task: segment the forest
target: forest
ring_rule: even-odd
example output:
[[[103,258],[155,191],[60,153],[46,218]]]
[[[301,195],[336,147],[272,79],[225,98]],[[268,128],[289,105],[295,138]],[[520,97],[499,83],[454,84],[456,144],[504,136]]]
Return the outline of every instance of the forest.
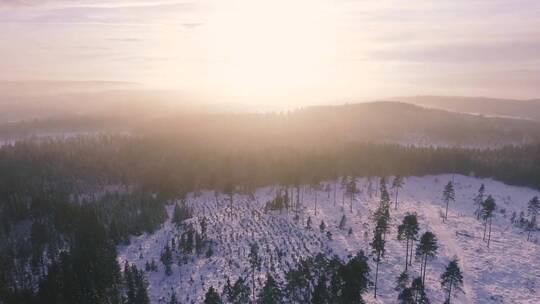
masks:
[[[297,147],[268,143],[256,145],[231,140],[230,145],[220,145],[204,140],[165,133],[159,136],[82,136],[59,140],[23,141],[3,146],[0,150],[0,292],[0,303],[147,303],[144,271],[128,265],[118,265],[116,245],[129,243],[129,237],[158,229],[166,218],[166,206],[192,192],[213,189],[226,195],[237,193],[251,193],[258,187],[272,184],[291,189],[302,184],[314,184],[343,176],[357,177],[414,176],[445,173],[494,178],[508,184],[525,186],[540,189],[540,145],[510,146],[497,149],[476,149],[404,146],[391,144],[343,143]],[[358,264],[364,259],[360,253]]]

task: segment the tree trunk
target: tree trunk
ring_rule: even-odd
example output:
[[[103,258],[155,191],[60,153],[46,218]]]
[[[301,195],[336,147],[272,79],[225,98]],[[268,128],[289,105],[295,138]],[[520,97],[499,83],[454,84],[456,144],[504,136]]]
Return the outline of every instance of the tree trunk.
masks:
[[[482,241],[485,241],[486,239],[487,222],[487,218],[484,222],[484,236],[482,237]]]
[[[336,205],[336,193],[337,183],[334,183],[334,189],[333,202],[334,200],[333,204],[335,208]]]
[[[379,253],[377,258],[376,265],[376,274],[375,281],[374,294],[374,298],[377,298],[377,287],[378,275],[378,271],[380,259],[380,253]]]
[[[407,271],[408,267],[408,261],[409,255],[408,257],[409,249],[409,240],[407,237],[406,242],[406,256],[405,267],[405,271]]]
[[[427,263],[427,254],[425,254],[424,261],[423,271],[422,282],[422,288],[424,288],[425,282],[426,269]]]
[[[315,215],[317,215],[317,192],[315,189]]]
[[[409,266],[412,266],[412,261],[414,240],[412,238],[411,240],[411,246],[409,258]]]
[[[489,249],[491,234],[491,229],[492,217],[490,217],[489,224],[489,228],[488,241],[487,246]]]
[[[254,277],[255,269],[253,269],[252,274],[252,288],[253,292],[252,290],[253,303],[256,303],[255,292],[255,279]]]
[[[346,195],[346,191],[344,190],[342,198],[342,208],[344,208],[345,197]]]
[[[353,204],[354,196],[354,192],[351,192],[350,208],[350,211],[352,214],[353,210]]]
[[[398,196],[398,194],[399,188],[396,188],[395,203],[395,210],[397,210]]]
[[[448,296],[448,304],[450,304],[451,298],[451,293],[453,282],[453,278],[451,278],[449,289]]]
[[[449,201],[447,199],[446,206],[445,216],[444,220],[447,220],[447,216],[448,210]]]

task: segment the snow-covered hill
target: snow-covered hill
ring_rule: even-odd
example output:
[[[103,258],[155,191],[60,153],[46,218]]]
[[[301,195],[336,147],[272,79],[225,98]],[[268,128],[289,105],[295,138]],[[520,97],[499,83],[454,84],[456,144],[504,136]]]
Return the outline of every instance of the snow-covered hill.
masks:
[[[326,181],[321,189],[338,185],[335,206],[333,191],[313,190],[308,186],[303,186],[303,207],[299,222],[294,221],[294,211],[277,211],[264,213],[264,203],[274,198],[277,187],[258,188],[253,196],[236,194],[231,211],[227,196],[215,196],[214,191],[205,191],[198,195],[190,194],[186,203],[194,208],[195,217],[187,221],[197,228],[203,216],[208,220],[208,237],[213,243],[213,257],[192,257],[184,263],[175,258],[172,276],[165,275],[163,264],[159,262],[162,249],[174,237],[178,238],[184,228],[177,228],[169,219],[155,234],[132,237],[130,245],[119,247],[119,262],[123,264],[126,260],[144,269],[145,263],[154,259],[159,265],[158,272],[146,272],[149,283],[149,293],[152,303],[164,303],[169,299],[173,288],[181,303],[201,303],[207,289],[212,286],[221,291],[228,277],[233,281],[248,273],[249,242],[258,242],[263,261],[258,287],[262,285],[265,273],[270,271],[283,283],[285,271],[295,267],[297,260],[324,252],[329,255],[338,254],[343,260],[361,250],[371,252],[370,245],[374,226],[372,216],[380,201],[375,192],[370,199],[367,179],[359,177],[357,185],[362,192],[354,198],[351,212],[349,195],[343,201],[343,190],[337,181]],[[434,232],[440,242],[437,259],[428,262],[426,283],[427,293],[433,303],[443,303],[444,295],[440,287],[439,278],[451,258],[458,257],[460,266],[464,274],[464,294],[460,294],[453,303],[540,303],[540,236],[533,234],[533,241],[527,241],[525,231],[510,224],[512,212],[526,211],[527,202],[540,192],[527,188],[511,186],[488,179],[481,179],[457,175],[439,175],[406,178],[404,186],[400,191],[398,209],[391,208],[391,226],[386,246],[386,254],[380,266],[378,298],[373,300],[372,289],[363,298],[370,303],[396,303],[397,293],[394,288],[396,278],[405,266],[405,243],[397,240],[397,228],[406,212],[417,212],[421,233],[428,230]],[[492,231],[492,241],[489,249],[482,239],[484,225],[475,218],[473,199],[482,183],[486,185],[486,192],[495,198],[497,205]],[[450,203],[448,221],[443,223],[441,217],[444,207],[441,197],[445,184],[450,180],[454,180],[457,201]],[[325,222],[328,230],[332,232],[332,240],[318,230],[321,220]],[[412,273],[416,277],[420,271],[420,262],[413,262]],[[346,217],[346,229],[340,230],[338,226],[344,213]],[[309,216],[312,220],[312,229],[306,229],[306,221]],[[372,276],[376,264],[371,260]],[[378,184],[378,180],[372,179],[374,189]],[[317,210],[315,211],[315,196],[317,196]],[[171,216],[173,206],[167,210]],[[292,190],[296,198],[296,189]],[[347,233],[352,227],[352,234]]]

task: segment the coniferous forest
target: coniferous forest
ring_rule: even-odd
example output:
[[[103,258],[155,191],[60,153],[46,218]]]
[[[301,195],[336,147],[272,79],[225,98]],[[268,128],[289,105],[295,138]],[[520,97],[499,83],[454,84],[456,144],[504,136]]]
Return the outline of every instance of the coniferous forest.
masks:
[[[115,246],[129,244],[130,237],[152,232],[159,228],[167,218],[165,207],[193,192],[212,189],[224,194],[251,193],[259,186],[280,185],[286,189],[294,189],[300,185],[318,183],[344,176],[362,177],[415,176],[449,173],[480,177],[491,177],[508,184],[540,189],[540,145],[534,145],[483,150],[431,147],[409,147],[387,144],[352,143],[298,148],[276,145],[246,146],[216,146],[195,140],[171,136],[149,137],[105,136],[91,136],[60,140],[25,141],[0,148],[0,211],[1,216],[0,239],[0,298],[2,303],[148,303],[146,271],[129,264],[119,265]],[[365,254],[361,252],[349,261],[334,260],[322,256],[300,263],[299,269],[288,273],[290,293],[281,295],[263,294],[260,299],[279,297],[300,297],[295,301],[302,303],[308,300],[296,284],[308,284],[313,293],[312,303],[327,303],[330,298],[349,303],[373,284],[367,274],[376,270],[367,266]],[[384,214],[378,219],[373,246],[382,260],[384,255]],[[311,283],[295,278],[304,275],[309,261],[325,269],[314,270],[319,276],[309,278]],[[282,209],[297,193],[285,191],[286,197],[280,197],[273,209]],[[191,216],[189,210],[176,208],[174,214],[178,223]],[[272,279],[270,273],[266,285],[260,292],[272,293]],[[449,274],[445,277],[446,287],[459,281],[448,281]],[[278,300],[261,300],[261,303],[278,303]],[[414,286],[402,292],[414,294]],[[250,289],[250,278],[246,278],[246,288]],[[455,265],[449,265],[449,271],[455,271]],[[358,292],[347,295],[352,289]]]

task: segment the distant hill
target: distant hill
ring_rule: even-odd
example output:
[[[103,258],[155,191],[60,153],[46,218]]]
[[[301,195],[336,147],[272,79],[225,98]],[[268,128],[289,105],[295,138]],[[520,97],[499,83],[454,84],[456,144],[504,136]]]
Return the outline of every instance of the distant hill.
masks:
[[[122,131],[133,135],[144,134],[153,136],[174,133],[179,138],[188,138],[200,140],[219,146],[231,145],[241,147],[259,147],[271,144],[292,146],[299,145],[318,145],[323,146],[346,142],[382,142],[421,146],[455,146],[479,148],[498,147],[505,145],[521,145],[540,141],[540,121],[495,117],[487,117],[428,108],[400,102],[373,102],[330,106],[313,106],[286,113],[175,113],[149,117],[120,115],[112,113],[106,116],[76,116],[27,122],[0,124],[0,139],[9,140],[34,136],[56,136],[66,134],[72,135],[77,133]]]
[[[414,96],[412,97],[396,97],[393,100],[429,107],[464,113],[469,113],[492,116],[510,117],[540,121],[540,99],[519,100],[511,99],[500,99],[480,97],[439,96]]]

